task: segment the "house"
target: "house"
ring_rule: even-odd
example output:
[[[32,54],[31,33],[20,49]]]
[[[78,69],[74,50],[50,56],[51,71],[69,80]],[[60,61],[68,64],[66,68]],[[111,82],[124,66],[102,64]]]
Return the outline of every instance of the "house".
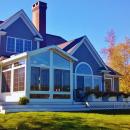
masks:
[[[35,103],[40,102],[58,103],[56,102],[64,103],[81,102],[86,100],[85,96],[86,92],[92,89],[98,92],[119,92],[119,82],[120,74],[115,71],[106,65],[89,40],[87,36],[83,36],[70,41],[68,41],[61,37],[46,33],[46,14],[47,4],[39,1],[35,3],[32,7],[32,12],[33,20],[31,21],[23,10],[21,10],[6,20],[4,21],[0,21],[0,54],[1,58],[0,65],[0,100],[4,102],[18,102],[20,97],[27,96],[31,102]]]

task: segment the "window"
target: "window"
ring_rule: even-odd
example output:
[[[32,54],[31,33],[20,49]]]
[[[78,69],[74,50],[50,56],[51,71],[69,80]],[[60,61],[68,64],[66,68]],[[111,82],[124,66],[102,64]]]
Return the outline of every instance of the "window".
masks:
[[[92,88],[92,76],[85,76],[84,79],[84,87],[86,91],[89,90],[93,89]]]
[[[100,77],[94,77],[94,88],[96,92],[97,90],[97,92],[102,90],[102,78]]]
[[[50,51],[45,51],[45,52],[32,56],[31,57],[31,64],[36,65],[44,65],[49,66],[50,64]],[[43,61],[43,59],[44,59],[44,60]]]
[[[77,88],[80,89],[87,91],[91,90],[92,88],[92,76],[77,76]]]
[[[16,39],[9,37],[7,39],[7,51],[10,52],[15,52],[15,40]]]
[[[112,79],[110,78],[106,78],[105,81],[105,90],[106,92],[110,92],[112,87]]]
[[[47,99],[51,96],[48,94],[30,94],[30,98],[35,99]]]
[[[11,80],[11,71],[5,71],[7,72],[2,72],[2,90],[0,91],[5,92],[10,92]]]
[[[49,69],[41,69],[40,80],[40,87],[41,91],[49,91]]]
[[[38,67],[31,67],[31,89],[32,91],[36,91],[39,90],[40,84],[40,68]]]
[[[70,99],[70,95],[68,94],[54,94],[53,97],[53,99]]]
[[[82,62],[78,64],[76,69],[76,73],[79,74],[92,75],[93,73],[91,67],[90,68],[89,64],[85,63],[82,63]]]
[[[63,70],[55,69],[54,72],[54,91],[63,92],[69,92],[70,90],[70,71],[68,70]]]
[[[17,91],[24,91],[24,84],[25,82],[24,81],[25,77],[24,79],[25,73],[25,68],[24,67],[22,68],[14,69],[14,89],[12,90]]]
[[[29,40],[25,40],[24,52],[25,51],[31,51],[31,41]]]
[[[21,39],[21,38],[7,37],[7,52],[18,53],[20,53],[26,51],[31,51],[32,49],[32,41],[31,40]]]
[[[42,68],[38,67],[32,67],[31,70],[31,90],[34,91],[49,91],[49,69]]]
[[[16,39],[16,52],[19,53],[23,52],[24,44],[23,45],[23,40],[21,39]]]
[[[70,62],[58,54],[54,53],[53,54],[53,63],[55,67],[66,68],[70,68]]]

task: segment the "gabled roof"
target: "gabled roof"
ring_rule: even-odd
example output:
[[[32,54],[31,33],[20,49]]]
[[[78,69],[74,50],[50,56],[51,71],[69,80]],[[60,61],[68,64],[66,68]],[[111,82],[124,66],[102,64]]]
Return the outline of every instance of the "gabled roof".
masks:
[[[19,11],[9,18],[0,24],[0,30],[4,30],[13,23],[19,18],[21,18],[30,30],[34,35],[34,36],[38,36],[41,40],[42,38],[42,36],[41,35],[35,27],[29,18],[24,11],[25,10],[21,10]]]
[[[74,54],[79,47],[83,44],[85,44],[85,45],[89,50],[90,52],[93,56],[97,62],[100,66],[104,66],[104,67],[107,71],[108,69],[106,66],[106,65],[100,56],[97,52],[96,50],[91,43],[87,37],[88,36],[82,36],[82,37],[72,40],[68,42],[63,43],[57,46],[59,47],[65,51],[71,54],[72,56]]]
[[[55,45],[56,45],[66,42],[66,40],[60,36],[49,34],[44,34],[46,35],[42,37],[46,40],[43,41],[46,43],[46,46]]]
[[[116,71],[112,68],[108,66],[107,67],[109,70],[110,72],[108,73],[112,75],[123,76],[118,72]]]

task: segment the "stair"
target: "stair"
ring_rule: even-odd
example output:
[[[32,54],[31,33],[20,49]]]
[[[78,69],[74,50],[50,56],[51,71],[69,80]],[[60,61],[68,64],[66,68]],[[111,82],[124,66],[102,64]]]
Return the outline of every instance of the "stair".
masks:
[[[66,112],[73,111],[85,111],[87,110],[85,106],[86,105],[79,104],[81,105],[77,104],[67,104],[63,105],[62,103],[62,105],[58,104],[35,104],[37,105],[33,104],[24,105],[8,104],[4,104],[6,105],[1,105],[0,108],[0,113],[4,113],[2,114],[13,112],[30,112],[45,111],[55,111],[55,112],[57,111],[62,112],[62,111]]]

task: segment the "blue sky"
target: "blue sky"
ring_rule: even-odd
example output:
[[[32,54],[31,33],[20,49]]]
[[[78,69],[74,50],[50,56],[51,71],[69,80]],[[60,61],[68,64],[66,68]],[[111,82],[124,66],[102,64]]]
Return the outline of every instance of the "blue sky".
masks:
[[[96,49],[100,52],[101,48],[105,47],[106,46],[105,39],[106,34],[110,29],[114,29],[116,33],[116,42],[123,41],[126,36],[130,36],[130,0],[45,0],[48,4],[47,15],[47,32],[53,34],[60,35],[69,40],[79,37],[83,35],[87,35],[90,40],[93,44]],[[31,8],[32,4],[37,1],[35,0],[0,0],[0,20],[3,20],[7,18],[16,12],[21,9],[24,9],[27,14],[30,18],[30,20],[32,15]]]

